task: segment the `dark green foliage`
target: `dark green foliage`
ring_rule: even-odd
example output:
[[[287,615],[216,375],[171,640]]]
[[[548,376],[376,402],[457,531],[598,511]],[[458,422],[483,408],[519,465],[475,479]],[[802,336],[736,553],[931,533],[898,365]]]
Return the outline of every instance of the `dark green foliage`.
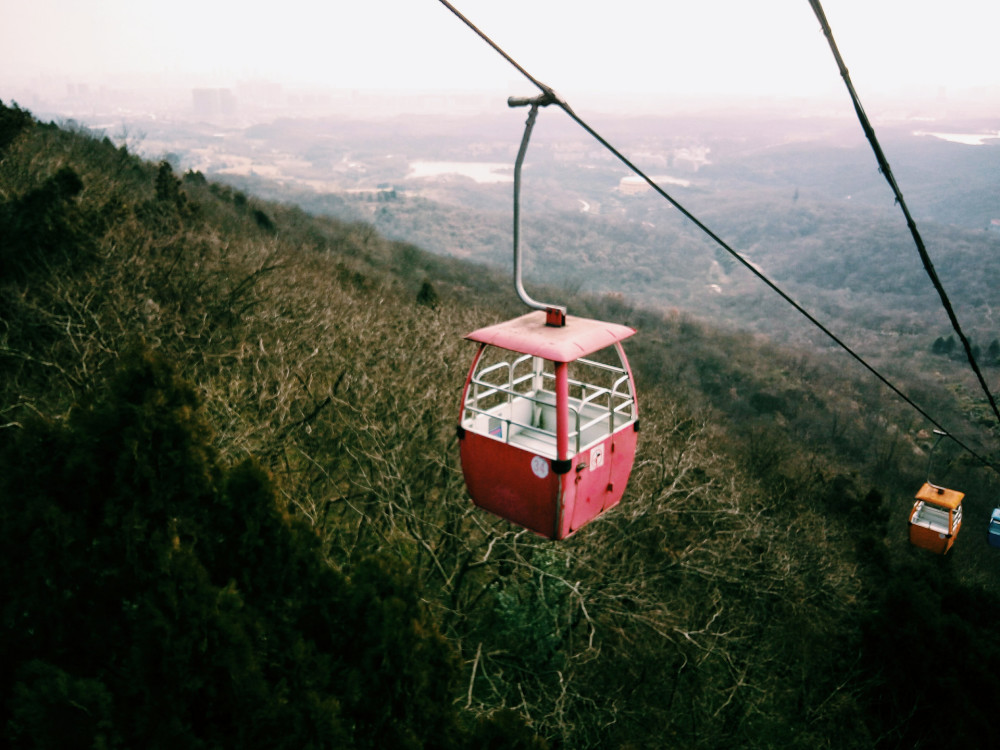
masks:
[[[185,183],[195,185],[201,187],[207,186],[207,181],[204,175],[200,171],[192,170],[188,170],[184,175],[183,180]]]
[[[988,747],[996,746],[996,676],[1000,671],[1000,646],[995,629],[1000,619],[1000,601],[994,595],[957,584],[946,562],[916,553],[908,560],[887,570],[884,581],[865,625],[864,657],[872,678],[866,720],[874,736],[881,738],[876,747],[930,747],[953,748]]]
[[[545,750],[548,746],[546,742],[535,735],[526,728],[522,718],[517,712],[508,709],[499,711],[492,716],[479,719],[467,746],[476,750]]]
[[[416,298],[418,304],[433,308],[438,305],[439,299],[436,291],[433,286],[428,280],[422,282]]]
[[[449,648],[436,633],[403,570],[380,559],[364,560],[346,577],[321,561],[317,536],[301,522],[288,519],[279,508],[267,475],[250,460],[228,471],[218,466],[194,392],[161,359],[142,353],[120,372],[110,389],[89,405],[75,410],[65,426],[34,419],[21,430],[0,432],[0,542],[5,550],[0,567],[0,587],[4,591],[0,665],[0,735],[8,747],[145,747],[380,748],[465,747],[449,697],[456,664]]]
[[[157,173],[155,184],[155,202],[147,205],[147,209],[157,213],[182,217],[190,216],[196,212],[196,208],[188,202],[187,196],[181,187],[183,182],[174,175],[172,165],[165,160],[160,162]]]
[[[276,228],[271,218],[263,211],[259,209],[254,209],[253,214],[254,222],[262,229],[269,232],[273,232]]]
[[[15,102],[8,107],[0,99],[0,158],[3,153],[16,137],[33,123],[33,119],[29,112],[21,109]]]
[[[92,255],[101,230],[99,217],[79,208],[76,201],[84,187],[82,180],[70,166],[64,166],[42,184],[19,198],[0,204],[0,234],[3,238],[0,248],[0,276],[21,278],[38,268],[54,264],[79,263]]]
[[[45,661],[26,662],[18,672],[19,682],[15,685],[9,706],[9,722],[3,735],[11,747],[60,749],[74,747],[108,748],[121,746],[115,736],[113,710],[113,697],[99,680],[74,677]]]
[[[167,161],[162,161],[159,166],[156,181],[156,200],[170,203],[177,203],[180,199],[181,194],[179,185],[180,181],[174,176],[171,164]]]

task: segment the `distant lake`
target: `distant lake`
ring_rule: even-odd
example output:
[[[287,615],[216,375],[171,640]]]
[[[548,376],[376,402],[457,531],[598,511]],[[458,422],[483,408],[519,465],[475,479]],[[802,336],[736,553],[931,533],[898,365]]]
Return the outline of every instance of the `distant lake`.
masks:
[[[968,145],[983,145],[988,141],[1000,139],[1000,131],[991,133],[970,134],[962,133],[951,133],[918,131],[913,134],[919,136],[927,135],[948,141]]]
[[[413,178],[434,177],[453,174],[468,177],[479,183],[511,182],[513,178],[513,165],[502,163],[480,162],[417,161],[410,164],[410,172],[406,177]]]

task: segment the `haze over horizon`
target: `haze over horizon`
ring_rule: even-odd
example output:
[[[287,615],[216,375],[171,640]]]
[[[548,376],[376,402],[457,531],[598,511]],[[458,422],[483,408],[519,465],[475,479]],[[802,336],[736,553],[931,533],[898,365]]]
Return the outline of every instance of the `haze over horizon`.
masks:
[[[236,7],[179,0],[167,6],[103,0],[82,4],[56,0],[38,0],[32,3],[7,3],[0,33],[0,99],[17,100],[28,106],[47,97],[117,88],[228,88],[254,86],[259,90],[341,90],[366,95],[439,91],[534,93],[531,84],[437,0],[392,0],[320,6],[300,0],[285,2],[277,18],[272,5],[252,0]],[[846,99],[843,82],[808,0],[768,0],[758,3],[724,0],[695,4],[646,0],[621,0],[610,13],[604,3],[464,0],[454,5],[539,80],[553,87],[570,102],[591,101],[598,95],[710,100]],[[986,112],[1000,101],[1000,64],[993,37],[1000,26],[1000,4],[973,0],[955,0],[944,17],[936,5],[898,0],[827,0],[823,7],[861,99],[889,98],[929,103],[966,98],[971,90]]]

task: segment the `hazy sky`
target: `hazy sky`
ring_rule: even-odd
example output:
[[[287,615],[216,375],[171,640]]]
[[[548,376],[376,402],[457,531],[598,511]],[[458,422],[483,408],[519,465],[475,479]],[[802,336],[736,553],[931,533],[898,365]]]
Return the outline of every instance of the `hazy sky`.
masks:
[[[365,90],[407,88],[497,90],[529,94],[535,91],[509,64],[470,31],[439,0],[242,0],[235,2],[216,0],[0,0],[0,100],[5,89],[53,75],[86,84],[154,73],[162,78],[182,75],[193,85],[230,86],[241,80],[266,79],[289,87],[316,86]],[[844,88],[823,34],[807,0],[454,0],[455,5],[534,75],[573,102],[573,93],[595,91],[659,94],[806,95],[843,94]],[[825,0],[823,6],[859,94],[905,93],[931,97],[969,87],[1000,84],[1000,0]]]

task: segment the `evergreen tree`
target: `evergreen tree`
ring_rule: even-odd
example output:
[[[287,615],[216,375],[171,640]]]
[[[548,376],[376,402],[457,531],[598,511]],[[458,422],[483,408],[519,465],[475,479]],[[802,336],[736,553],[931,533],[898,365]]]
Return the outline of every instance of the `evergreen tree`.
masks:
[[[433,286],[429,281],[425,280],[422,283],[416,299],[419,304],[433,308],[437,307],[439,300],[437,293]]]
[[[72,263],[88,258],[93,254],[97,237],[100,233],[100,219],[80,209],[76,201],[84,187],[83,181],[71,167],[64,166],[42,184],[21,197],[0,204],[0,277],[23,277],[39,267],[50,266],[55,263]]]
[[[219,467],[193,390],[159,358],[143,353],[118,375],[107,394],[72,412],[67,424],[37,420],[0,434],[0,587],[3,593],[0,647],[0,744],[14,748],[223,748],[382,748],[467,747],[473,736],[489,736],[489,725],[463,728],[451,697],[456,657],[432,624],[402,566],[381,558],[362,559],[351,571],[338,571],[323,562],[316,534],[282,510],[265,472],[251,459],[231,469]],[[506,747],[532,747],[535,739],[522,727],[508,737]]]
[[[12,103],[10,107],[4,105],[0,99],[0,156],[18,135],[33,123],[33,119],[28,111],[21,109],[16,103]]]

